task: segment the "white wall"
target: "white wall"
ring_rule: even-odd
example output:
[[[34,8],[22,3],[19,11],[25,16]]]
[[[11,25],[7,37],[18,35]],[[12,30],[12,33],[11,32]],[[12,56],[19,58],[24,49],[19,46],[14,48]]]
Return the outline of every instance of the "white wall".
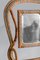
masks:
[[[9,40],[6,32],[6,29],[5,30],[4,19],[3,19],[3,11],[4,11],[4,8],[6,5],[8,1],[8,0],[0,0],[0,60],[9,60],[7,59],[7,51],[9,46]],[[26,58],[28,59],[28,58],[36,58],[36,57],[40,57],[40,46],[39,47],[25,48],[23,50],[22,48],[20,49],[20,48],[18,48],[18,38],[16,44],[15,44],[15,48],[18,54],[18,60],[20,59],[21,60],[25,59]],[[13,12],[15,12],[14,14],[16,17],[17,18],[17,15],[16,12],[17,12],[16,10],[18,9],[26,9],[26,10],[29,10],[30,9],[31,10],[31,9],[40,9],[40,4],[37,5],[37,4],[30,4],[30,3],[25,4],[22,6],[19,5],[19,6],[17,6],[13,8],[14,11]],[[13,23],[11,22],[11,24]],[[14,28],[12,28],[14,30]],[[21,7],[19,8],[19,7]],[[14,9],[14,8],[16,8]],[[26,8],[25,8],[26,7]],[[12,25],[13,26],[13,25]],[[14,33],[14,32],[13,33]],[[13,34],[14,35],[14,34]]]

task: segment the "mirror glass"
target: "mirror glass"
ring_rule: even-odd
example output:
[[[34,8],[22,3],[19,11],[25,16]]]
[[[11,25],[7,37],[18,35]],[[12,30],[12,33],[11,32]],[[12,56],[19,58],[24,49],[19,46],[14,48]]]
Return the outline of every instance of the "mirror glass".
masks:
[[[40,40],[40,15],[38,14],[23,14],[22,17],[22,38],[24,43],[28,43],[39,42]]]

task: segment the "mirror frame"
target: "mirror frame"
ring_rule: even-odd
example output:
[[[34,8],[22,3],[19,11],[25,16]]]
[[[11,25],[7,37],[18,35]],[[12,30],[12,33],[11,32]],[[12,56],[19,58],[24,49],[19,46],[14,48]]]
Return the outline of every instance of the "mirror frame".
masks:
[[[15,4],[19,5],[17,4],[29,3],[31,3],[40,4],[40,0],[34,0],[36,1],[32,0],[10,0],[7,4],[4,9],[4,13],[3,14],[5,25],[8,36],[10,44],[10,47],[9,47],[7,55],[8,55],[8,59],[11,60],[12,60],[11,56],[11,52],[9,52],[13,50],[15,53],[16,58],[15,56],[16,60],[18,60],[17,57],[18,59],[15,49],[12,48],[14,47],[16,40],[18,31],[17,33],[16,19],[16,17],[15,17],[13,13],[12,15],[12,9],[15,5]],[[10,26],[9,23],[10,25],[8,17],[9,15],[8,16],[9,12],[9,10],[14,20],[13,21],[15,25],[16,29],[15,32],[16,30],[16,34],[14,35],[16,35],[13,42],[13,38],[11,32]]]
[[[23,59],[26,60],[40,60],[40,57],[36,58],[28,59]]]
[[[35,14],[40,14],[40,10],[19,10],[17,11],[18,13],[18,48],[21,48],[32,47],[40,46],[40,42],[27,43],[24,43],[23,40],[21,32],[22,28],[22,15],[25,14],[32,14],[37,13]]]

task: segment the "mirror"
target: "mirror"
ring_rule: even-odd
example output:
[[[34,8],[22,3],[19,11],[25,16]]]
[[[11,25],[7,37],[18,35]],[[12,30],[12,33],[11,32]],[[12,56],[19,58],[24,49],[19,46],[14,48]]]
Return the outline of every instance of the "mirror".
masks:
[[[18,22],[18,26],[19,26],[19,40],[21,40],[19,41],[19,44],[22,44],[23,46],[28,46],[27,44],[29,44],[30,47],[30,43],[32,45],[34,43],[38,45],[38,43],[40,43],[40,15],[38,11],[35,11],[35,10],[34,11],[18,11],[18,16],[20,17],[18,19],[19,22]],[[25,45],[26,44],[26,45]]]
[[[39,27],[40,23],[39,24],[40,20],[39,18],[40,16],[39,14],[23,14],[22,17],[22,35],[23,41],[24,43],[28,43],[39,42],[40,40],[39,34],[40,26]]]

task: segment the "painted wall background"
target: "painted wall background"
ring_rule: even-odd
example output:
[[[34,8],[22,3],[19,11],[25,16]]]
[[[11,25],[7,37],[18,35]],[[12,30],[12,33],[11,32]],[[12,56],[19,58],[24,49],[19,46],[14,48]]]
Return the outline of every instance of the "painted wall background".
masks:
[[[6,31],[4,22],[3,15],[4,8],[8,2],[8,0],[0,0],[0,60],[8,60],[7,56],[7,52],[9,45],[9,41]],[[18,48],[18,39],[17,37],[17,41],[14,47],[15,47],[16,50],[18,55],[18,60],[22,60],[26,58],[28,59],[33,58],[40,57],[40,46],[38,47],[26,48],[22,49],[24,48],[19,49],[21,48]],[[36,4],[30,3],[32,4],[28,3],[27,4],[23,4],[23,7],[21,3],[21,7],[20,5],[16,6],[16,4],[14,8],[13,7],[13,12],[16,12],[14,14],[16,18],[16,22],[17,20],[17,9],[23,9],[23,10],[27,9],[25,10],[38,9],[40,10],[40,4]],[[14,33],[12,33],[14,37],[14,34],[15,28],[14,28],[12,20],[10,19],[11,24],[10,24],[12,28],[12,32]],[[21,8],[19,8],[19,7],[20,7]],[[26,7],[27,8],[25,8],[25,7]],[[14,31],[13,32],[13,30],[14,30]]]

